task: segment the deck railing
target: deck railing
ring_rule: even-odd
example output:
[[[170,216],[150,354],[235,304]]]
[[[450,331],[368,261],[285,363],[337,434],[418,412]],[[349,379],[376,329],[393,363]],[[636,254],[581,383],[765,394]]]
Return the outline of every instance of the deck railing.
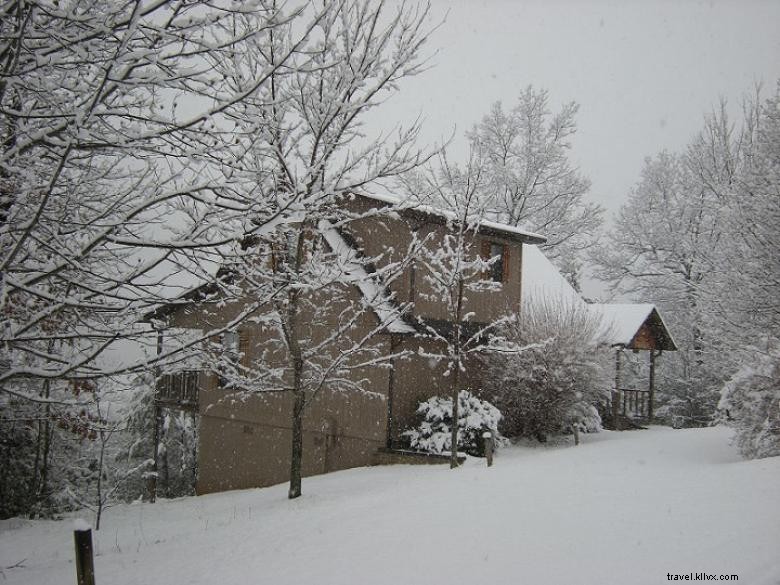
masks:
[[[621,412],[623,416],[627,416],[633,418],[642,418],[647,419],[649,415],[649,406],[650,394],[648,390],[624,389],[620,389],[621,395]]]
[[[185,410],[197,409],[198,403],[199,378],[200,372],[196,370],[189,370],[168,374],[164,374],[158,379],[156,399],[159,404],[163,406]]]

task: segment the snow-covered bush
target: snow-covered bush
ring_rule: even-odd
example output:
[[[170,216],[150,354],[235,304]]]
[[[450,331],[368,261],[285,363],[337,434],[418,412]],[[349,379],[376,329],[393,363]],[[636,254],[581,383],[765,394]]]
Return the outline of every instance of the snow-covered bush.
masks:
[[[526,437],[546,441],[548,435],[572,432],[573,425],[583,432],[594,432],[600,430],[601,420],[594,406],[607,400],[610,384],[606,366],[603,362],[605,354],[598,346],[601,323],[584,305],[574,305],[560,299],[539,297],[524,305],[522,319],[508,326],[503,332],[507,338],[527,348],[520,352],[490,354],[485,357],[486,383],[481,395],[499,408],[503,415],[501,430],[507,437]]]
[[[596,406],[579,400],[573,404],[566,416],[561,431],[567,433],[575,426],[580,432],[589,433],[593,433],[598,432],[602,429],[601,424],[602,421]]]
[[[742,455],[748,458],[760,458],[780,455],[780,341],[775,340],[768,351],[754,350],[753,359],[746,364],[724,385],[719,406],[727,421],[736,431],[735,439]]]
[[[458,449],[477,456],[484,456],[482,433],[490,430],[495,438],[495,445],[502,445],[505,441],[498,431],[498,424],[502,417],[500,411],[487,401],[479,399],[467,391],[461,390],[458,399]],[[422,419],[417,428],[406,431],[404,435],[410,440],[411,447],[423,451],[440,454],[451,451],[452,400],[448,397],[435,396],[420,404],[416,412]]]

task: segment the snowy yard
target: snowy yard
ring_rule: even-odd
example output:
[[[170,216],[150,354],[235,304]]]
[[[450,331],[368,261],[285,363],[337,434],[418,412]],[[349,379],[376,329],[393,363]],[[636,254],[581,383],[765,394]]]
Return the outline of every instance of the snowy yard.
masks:
[[[208,584],[416,584],[420,583],[667,584],[667,573],[737,574],[742,584],[780,584],[780,458],[743,462],[729,444],[728,429],[678,430],[655,428],[644,431],[585,436],[581,447],[537,448],[517,447],[501,451],[492,469],[476,458],[454,473],[445,467],[401,466],[352,470],[304,480],[304,497],[288,502],[285,485],[157,503],[128,505],[110,509],[96,538],[96,575],[98,585],[203,583]],[[47,522],[14,519],[0,523],[0,566],[3,585],[75,582],[71,520]]]

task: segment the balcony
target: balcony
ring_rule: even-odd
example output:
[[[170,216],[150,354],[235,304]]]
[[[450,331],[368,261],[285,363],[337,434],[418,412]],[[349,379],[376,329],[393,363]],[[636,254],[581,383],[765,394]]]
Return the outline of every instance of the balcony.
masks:
[[[158,379],[156,397],[156,401],[159,406],[169,408],[188,411],[197,411],[198,407],[199,381],[200,371],[194,370],[189,370],[168,374],[164,374]]]

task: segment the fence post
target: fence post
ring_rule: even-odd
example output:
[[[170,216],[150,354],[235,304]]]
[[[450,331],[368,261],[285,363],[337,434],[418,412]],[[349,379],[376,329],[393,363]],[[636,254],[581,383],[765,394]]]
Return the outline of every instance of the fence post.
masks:
[[[482,436],[484,445],[484,450],[487,461],[487,466],[490,467],[493,463],[494,441],[493,436],[491,431],[485,431]]]
[[[92,538],[92,533],[91,529],[75,529],[74,536],[76,560],[77,585],[95,585]]]

